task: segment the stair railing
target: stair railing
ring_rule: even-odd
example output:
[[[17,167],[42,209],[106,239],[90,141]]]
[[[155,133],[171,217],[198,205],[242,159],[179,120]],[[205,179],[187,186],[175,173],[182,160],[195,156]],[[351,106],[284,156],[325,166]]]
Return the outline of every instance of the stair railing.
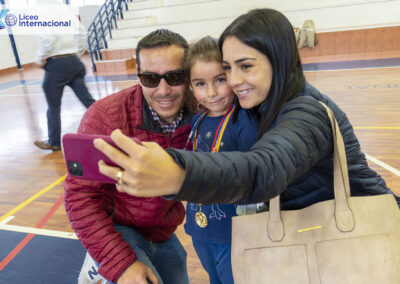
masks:
[[[97,71],[95,60],[102,60],[101,50],[108,48],[107,39],[112,39],[112,29],[117,29],[117,19],[123,19],[123,12],[128,10],[128,2],[132,2],[134,0],[106,0],[99,10],[97,14],[89,27],[88,32],[88,49],[90,56],[93,69],[94,72],[98,72]]]

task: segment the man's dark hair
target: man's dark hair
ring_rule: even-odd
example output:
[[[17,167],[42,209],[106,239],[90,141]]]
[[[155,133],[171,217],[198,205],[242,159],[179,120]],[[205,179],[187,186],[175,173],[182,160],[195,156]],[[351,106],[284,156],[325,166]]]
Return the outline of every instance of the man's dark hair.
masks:
[[[271,86],[266,100],[259,106],[255,107],[254,110],[258,111],[259,107],[264,104],[267,108],[262,111],[258,136],[261,136],[269,127],[282,106],[305,87],[305,79],[292,25],[286,17],[281,13],[272,9],[256,9],[238,17],[227,27],[220,37],[219,43],[220,51],[226,38],[230,37],[234,37],[244,44],[257,50],[266,56],[270,61],[273,71]]]
[[[167,29],[159,29],[154,31],[147,35],[139,41],[136,50],[136,57],[138,72],[140,72],[140,61],[139,54],[142,49],[148,49],[160,47],[167,47],[173,45],[183,48],[186,56],[188,48],[188,44],[186,40],[179,34]]]

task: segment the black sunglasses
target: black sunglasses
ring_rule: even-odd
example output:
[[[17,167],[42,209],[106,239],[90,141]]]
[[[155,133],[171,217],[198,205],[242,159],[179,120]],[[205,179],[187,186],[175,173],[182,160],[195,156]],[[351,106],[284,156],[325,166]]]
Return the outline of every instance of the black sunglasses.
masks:
[[[168,85],[172,86],[176,86],[184,84],[186,80],[185,74],[184,70],[176,70],[174,71],[170,71],[160,75],[161,74],[151,72],[141,73],[138,74],[138,78],[139,77],[142,84],[146,87],[150,88],[154,88],[158,86],[162,78],[163,79],[164,78],[168,84]]]

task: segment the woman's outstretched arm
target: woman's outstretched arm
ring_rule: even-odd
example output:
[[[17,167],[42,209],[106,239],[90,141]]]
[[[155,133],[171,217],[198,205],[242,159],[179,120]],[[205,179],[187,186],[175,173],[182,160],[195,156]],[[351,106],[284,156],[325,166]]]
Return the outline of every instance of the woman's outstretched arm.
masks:
[[[332,151],[332,136],[328,119],[325,110],[315,99],[299,99],[282,110],[274,126],[258,140],[249,152],[201,153],[171,149],[165,151],[155,143],[143,143],[143,146],[137,144],[127,137],[116,131],[112,134],[112,139],[126,154],[101,141],[96,141],[97,147],[109,157],[124,170],[123,179],[124,184],[118,189],[132,195],[147,197],[173,195],[173,199],[207,204],[214,203],[252,203],[266,201],[281,193],[290,184],[312,168],[315,164]],[[115,179],[119,168],[111,167],[100,162],[100,169],[103,174]]]

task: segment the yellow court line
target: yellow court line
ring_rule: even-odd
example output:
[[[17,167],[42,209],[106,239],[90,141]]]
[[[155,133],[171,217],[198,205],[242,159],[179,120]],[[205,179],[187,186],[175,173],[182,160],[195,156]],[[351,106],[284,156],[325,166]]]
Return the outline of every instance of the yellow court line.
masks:
[[[66,175],[63,176],[56,181],[51,184],[39,192],[28,199],[1,217],[0,218],[0,222],[7,218],[7,217],[11,216],[29,204],[42,195],[47,192],[54,187],[65,180]]]
[[[322,228],[322,225],[316,225],[318,226],[308,227],[310,228],[298,229],[297,232],[299,233],[308,231]]]
[[[354,129],[378,129],[393,130],[400,130],[400,127],[376,127],[360,126],[355,126]]]

